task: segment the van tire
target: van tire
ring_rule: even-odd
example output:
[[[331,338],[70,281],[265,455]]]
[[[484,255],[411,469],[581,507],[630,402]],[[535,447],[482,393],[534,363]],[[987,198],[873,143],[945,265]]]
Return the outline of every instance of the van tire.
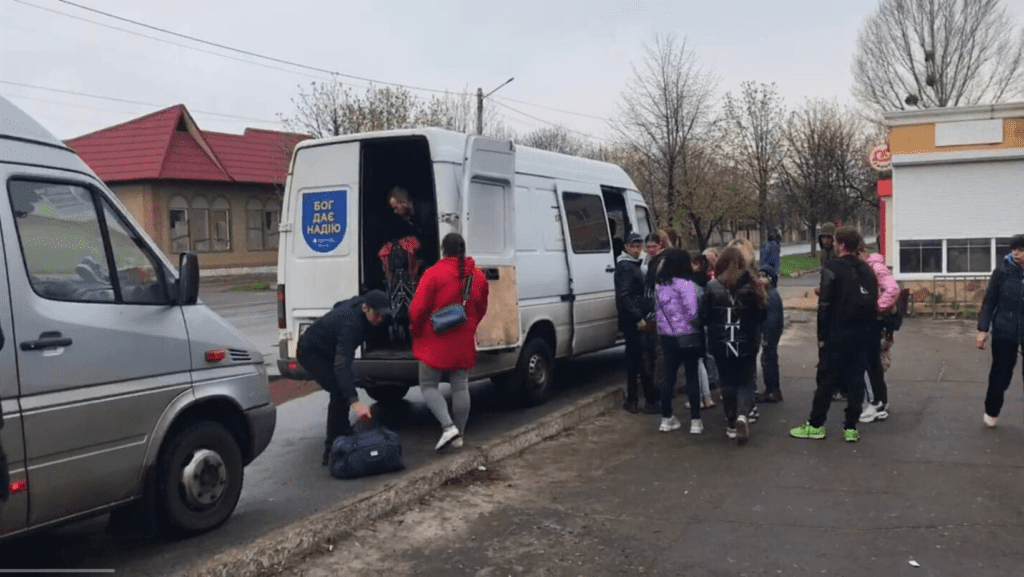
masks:
[[[197,421],[176,430],[165,444],[158,458],[154,500],[157,525],[160,533],[170,538],[184,538],[214,529],[226,521],[235,509],[242,489],[244,465],[238,441],[224,425],[213,421]],[[197,480],[202,473],[203,481],[191,496],[183,483],[186,467],[201,467],[195,474]]]
[[[404,385],[384,386],[378,385],[370,387],[364,387],[364,389],[369,396],[376,401],[384,405],[395,405],[400,403],[404,398],[410,389],[410,385]]]
[[[530,337],[522,349],[515,371],[510,375],[509,390],[518,392],[522,404],[529,406],[536,406],[542,404],[548,400],[552,389],[554,377],[554,357],[550,346],[546,340],[540,337]]]

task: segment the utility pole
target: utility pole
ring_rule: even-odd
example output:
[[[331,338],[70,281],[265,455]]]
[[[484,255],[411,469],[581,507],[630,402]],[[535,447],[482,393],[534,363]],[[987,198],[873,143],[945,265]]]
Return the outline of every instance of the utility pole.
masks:
[[[480,87],[478,87],[477,94],[477,123],[476,130],[477,134],[483,134],[483,99],[495,92],[502,87],[513,81],[515,77],[512,77],[485,95]]]

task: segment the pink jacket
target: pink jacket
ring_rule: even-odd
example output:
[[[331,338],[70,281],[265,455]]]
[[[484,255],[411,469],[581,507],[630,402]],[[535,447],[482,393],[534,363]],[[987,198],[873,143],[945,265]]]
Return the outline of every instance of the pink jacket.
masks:
[[[886,267],[882,255],[876,253],[868,256],[866,262],[870,265],[874,272],[878,282],[879,290],[877,302],[877,307],[880,312],[886,311],[895,305],[899,296],[900,288],[895,280],[891,271]]]

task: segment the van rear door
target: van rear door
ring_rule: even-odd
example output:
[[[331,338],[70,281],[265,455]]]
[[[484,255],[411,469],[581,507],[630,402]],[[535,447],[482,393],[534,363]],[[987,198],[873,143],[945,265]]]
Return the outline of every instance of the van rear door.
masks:
[[[564,297],[572,302],[573,322],[572,354],[579,354],[613,346],[618,332],[615,299],[614,274],[615,268],[609,226],[601,189],[598,184],[563,181],[556,181],[556,189],[565,237],[568,239],[566,255],[570,277],[570,294]]]
[[[297,339],[312,322],[330,309],[334,303],[360,293],[359,224],[359,175],[360,143],[348,142],[296,149],[291,178],[284,205],[283,221],[289,223],[280,241],[279,280],[285,287],[285,315],[288,334],[288,358],[295,358]]]
[[[462,189],[464,193],[461,218],[463,234],[466,240],[467,252],[488,278],[489,288],[488,311],[478,327],[476,337],[479,350],[494,350],[517,346],[520,339],[520,332],[515,259],[515,216],[514,189],[515,151],[511,141],[471,135],[467,140],[466,158]]]

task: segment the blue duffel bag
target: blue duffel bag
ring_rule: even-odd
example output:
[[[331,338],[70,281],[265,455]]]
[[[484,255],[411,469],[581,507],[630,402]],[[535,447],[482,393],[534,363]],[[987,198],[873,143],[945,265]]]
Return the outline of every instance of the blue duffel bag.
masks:
[[[398,434],[386,428],[378,427],[357,433],[351,436],[343,436],[336,438],[332,444],[329,461],[329,468],[332,476],[339,479],[351,479],[401,470],[405,468],[402,458],[402,448]]]

